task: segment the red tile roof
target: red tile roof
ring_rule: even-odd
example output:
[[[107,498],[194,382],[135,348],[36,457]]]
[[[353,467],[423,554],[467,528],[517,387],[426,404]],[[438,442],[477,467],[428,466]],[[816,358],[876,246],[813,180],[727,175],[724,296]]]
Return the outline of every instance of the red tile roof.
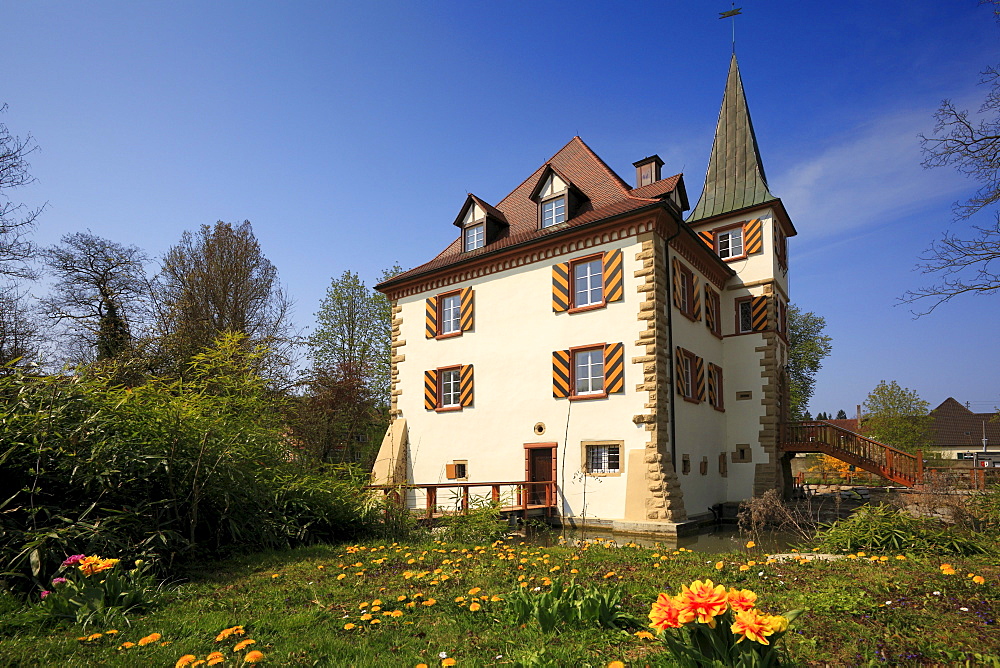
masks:
[[[933,418],[931,425],[934,447],[963,447],[972,450],[981,449],[984,429],[989,449],[995,451],[1000,445],[1000,421],[994,421],[997,413],[975,413],[954,399],[950,397],[930,413]]]
[[[411,277],[428,273],[470,259],[488,255],[519,244],[548,237],[585,224],[648,207],[661,206],[659,198],[673,191],[681,181],[681,175],[676,175],[633,190],[612,170],[579,137],[575,137],[498,203],[495,208],[475,198],[485,208],[500,213],[510,226],[495,242],[474,251],[463,252],[460,238],[456,239],[431,261],[396,276],[377,287],[385,287]],[[586,196],[586,200],[568,221],[548,228],[538,229],[538,203],[530,197],[540,179],[550,166]]]

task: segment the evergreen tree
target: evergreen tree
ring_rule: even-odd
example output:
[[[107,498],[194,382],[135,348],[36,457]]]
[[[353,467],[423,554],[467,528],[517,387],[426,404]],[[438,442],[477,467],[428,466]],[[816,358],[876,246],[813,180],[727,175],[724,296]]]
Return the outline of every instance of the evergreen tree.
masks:
[[[848,417],[846,413],[843,409],[840,409],[837,414],[836,419],[841,420],[848,419]]]

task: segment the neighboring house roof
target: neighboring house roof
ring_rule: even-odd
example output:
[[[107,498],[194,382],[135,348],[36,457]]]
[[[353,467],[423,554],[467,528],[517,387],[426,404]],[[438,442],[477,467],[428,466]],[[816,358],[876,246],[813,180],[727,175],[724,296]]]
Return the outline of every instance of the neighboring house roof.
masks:
[[[473,251],[463,251],[461,238],[457,238],[433,260],[394,277],[375,287],[382,289],[411,278],[476,258],[492,254],[513,246],[550,236],[579,226],[647,208],[661,208],[663,204],[661,198],[679,188],[683,188],[682,175],[671,176],[638,189],[632,189],[577,136],[568,143],[494,207],[471,195],[484,209],[499,214],[509,225],[495,241]],[[570,220],[560,224],[540,229],[538,225],[538,202],[531,197],[549,171],[555,172],[586,197]]]
[[[975,413],[950,396],[929,414],[933,417],[931,426],[934,447],[959,447],[971,449],[981,449],[984,429],[990,449],[996,449],[1000,444],[1000,421],[995,421],[997,413]]]
[[[736,58],[735,52],[731,59],[727,82],[704,186],[700,199],[688,219],[689,223],[758,205],[777,199],[770,192],[767,185],[756,139],[753,129]]]
[[[858,425],[858,421],[855,417],[850,419],[831,419],[824,421],[841,428],[855,433],[859,433]]]

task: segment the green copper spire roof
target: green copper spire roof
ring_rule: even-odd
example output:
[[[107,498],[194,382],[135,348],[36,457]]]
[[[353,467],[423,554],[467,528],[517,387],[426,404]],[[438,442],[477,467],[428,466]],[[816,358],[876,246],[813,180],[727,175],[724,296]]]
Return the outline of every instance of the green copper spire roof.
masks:
[[[688,219],[688,223],[742,209],[776,199],[769,191],[761,161],[740,76],[735,52],[731,60],[725,92],[720,112],[713,146],[701,198]]]

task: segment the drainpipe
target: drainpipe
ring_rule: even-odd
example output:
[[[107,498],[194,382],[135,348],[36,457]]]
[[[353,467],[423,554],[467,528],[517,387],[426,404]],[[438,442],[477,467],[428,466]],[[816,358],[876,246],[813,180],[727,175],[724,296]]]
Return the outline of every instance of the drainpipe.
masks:
[[[668,297],[666,307],[668,350],[669,383],[668,387],[670,418],[670,430],[669,428],[671,462],[675,476],[677,471],[676,460],[676,424],[675,401],[675,360],[672,324],[672,265],[669,254],[669,243],[680,234],[682,221],[677,220],[677,226],[674,234],[665,240],[665,256],[667,271],[667,287]]]

